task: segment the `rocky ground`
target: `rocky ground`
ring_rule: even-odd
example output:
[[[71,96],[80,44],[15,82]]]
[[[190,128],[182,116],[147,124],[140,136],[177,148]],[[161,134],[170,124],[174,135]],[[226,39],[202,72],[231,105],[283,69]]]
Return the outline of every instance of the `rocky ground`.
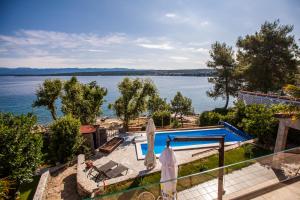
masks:
[[[79,200],[81,199],[79,195],[77,194],[76,185],[76,165],[67,168],[59,171],[52,175],[50,181],[48,182],[47,189],[46,200],[58,200],[62,199],[67,200]]]

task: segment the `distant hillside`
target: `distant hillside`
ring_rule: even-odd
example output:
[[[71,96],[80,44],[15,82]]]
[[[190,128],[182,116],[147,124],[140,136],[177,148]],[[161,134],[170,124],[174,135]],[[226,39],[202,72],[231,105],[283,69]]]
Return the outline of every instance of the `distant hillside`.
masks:
[[[48,69],[26,68],[17,68],[13,69],[7,68],[0,68],[0,76],[58,76],[138,76],[136,75],[145,76],[214,76],[214,71],[210,69],[198,69],[176,70],[141,70],[122,68],[68,68],[54,69],[46,68]]]
[[[91,72],[103,72],[107,71],[111,72],[116,71],[126,71],[131,70],[129,71],[134,71],[134,69],[120,68],[46,68],[42,69],[36,68],[1,68],[0,66],[0,75],[46,75],[53,74],[72,73]]]

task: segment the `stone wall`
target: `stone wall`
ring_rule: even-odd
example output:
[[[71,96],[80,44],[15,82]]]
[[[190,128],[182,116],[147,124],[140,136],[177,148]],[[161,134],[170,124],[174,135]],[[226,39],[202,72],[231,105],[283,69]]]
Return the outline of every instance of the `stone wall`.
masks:
[[[51,177],[50,174],[49,170],[46,170],[41,176],[37,187],[36,190],[35,194],[33,198],[33,200],[44,200],[46,196],[46,192],[47,184]]]
[[[86,176],[85,169],[86,165],[85,164],[85,155],[83,154],[79,154],[77,160],[77,176],[76,174],[77,182],[77,191],[80,196],[85,197],[89,196],[93,193],[93,189],[95,188],[89,188],[89,185],[91,185],[85,182],[88,181],[88,180]]]

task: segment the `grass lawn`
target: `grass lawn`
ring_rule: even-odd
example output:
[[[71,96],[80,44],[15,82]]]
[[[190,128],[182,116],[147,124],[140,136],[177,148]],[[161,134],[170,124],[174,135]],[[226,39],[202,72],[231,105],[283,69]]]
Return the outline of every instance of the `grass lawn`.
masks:
[[[156,172],[148,175],[119,183],[110,186],[106,189],[105,193],[117,192],[118,191],[125,190],[137,187],[142,187],[143,189],[139,191],[135,190],[121,194],[122,198],[121,199],[131,198],[138,195],[141,191],[145,190],[149,191],[158,196],[160,191],[158,182],[160,181],[160,172]],[[225,165],[227,165],[258,157],[265,155],[272,153],[271,152],[258,147],[252,144],[247,144],[238,148],[231,150],[225,152]],[[179,177],[180,177],[197,173],[218,167],[218,154],[201,159],[179,166]],[[217,171],[214,171],[207,174],[203,174],[194,176],[187,178],[179,179],[177,183],[177,192],[191,187],[217,177]],[[249,165],[253,163],[248,162],[236,165],[230,168],[225,170],[225,174],[235,170],[240,169]],[[146,186],[150,184],[150,186]]]
[[[40,178],[40,176],[35,176],[33,179],[33,181],[29,183],[21,184],[19,191],[20,191],[20,199],[23,200],[29,200],[33,199],[34,194]]]

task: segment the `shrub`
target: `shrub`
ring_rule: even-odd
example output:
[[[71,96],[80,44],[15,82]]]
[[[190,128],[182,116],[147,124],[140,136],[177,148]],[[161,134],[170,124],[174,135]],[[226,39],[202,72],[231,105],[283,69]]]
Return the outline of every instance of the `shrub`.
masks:
[[[171,113],[167,111],[156,111],[158,112],[154,112],[152,117],[153,117],[154,122],[156,126],[166,126],[170,124]]]
[[[228,113],[229,109],[223,108],[215,108],[215,109],[211,111],[218,113],[222,115],[226,115]]]
[[[36,169],[40,165],[42,156],[41,150],[42,146],[42,138],[41,134],[35,132],[34,129],[36,122],[36,117],[30,114],[24,115],[16,116],[9,114],[0,113],[0,151],[1,149],[0,158],[0,177],[6,177],[11,180],[16,182],[17,188],[19,184],[32,181],[33,174]]]
[[[83,144],[83,138],[80,133],[80,122],[79,120],[74,118],[70,115],[67,115],[54,121],[50,126],[50,149],[52,160],[56,162],[60,162],[63,163],[72,159],[79,151]]]
[[[254,135],[258,137],[259,142],[263,143],[264,144],[270,144],[274,143],[275,136],[277,131],[277,127],[278,121],[274,116],[272,109],[268,108],[264,105],[258,104],[254,104],[246,107],[245,112],[245,118],[242,119],[241,125],[246,132]]]
[[[244,149],[244,153],[246,157],[251,158],[255,157],[254,156],[254,151],[253,153],[254,149],[255,146],[250,144],[245,144],[247,145],[243,145],[242,148]]]
[[[173,128],[177,128],[181,127],[181,126],[178,120],[176,119],[174,119],[171,124],[172,129]]]
[[[237,101],[236,103],[235,101],[235,106],[229,110],[227,114],[224,116],[223,117],[223,121],[225,121],[239,128],[242,128],[241,122],[244,117],[245,119],[245,113],[246,105],[241,101]]]
[[[199,118],[199,125],[202,126],[206,126],[217,125],[220,120],[222,120],[222,116],[223,117],[221,114],[211,111],[206,111],[202,113]]]

